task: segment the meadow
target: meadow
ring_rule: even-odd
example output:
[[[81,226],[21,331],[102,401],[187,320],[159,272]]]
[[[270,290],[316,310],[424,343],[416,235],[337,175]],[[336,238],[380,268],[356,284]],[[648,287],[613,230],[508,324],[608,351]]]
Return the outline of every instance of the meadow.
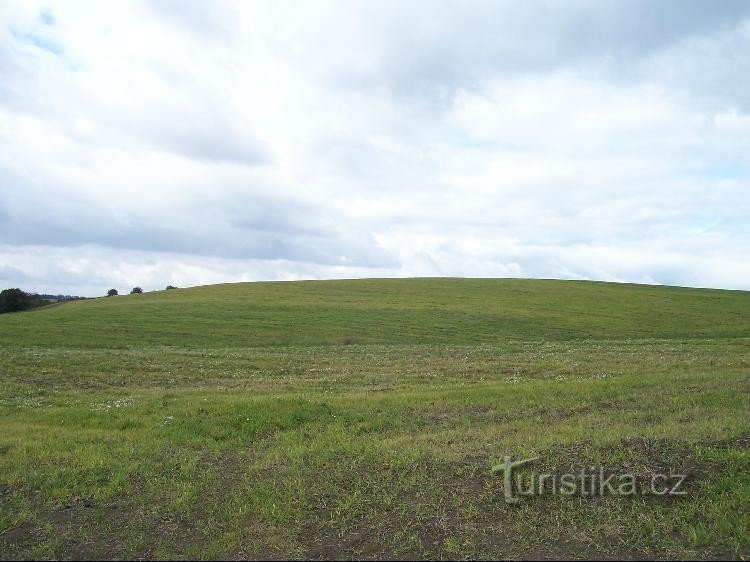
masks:
[[[226,284],[78,301],[0,316],[0,558],[334,558],[741,558],[750,555],[750,292],[572,281],[475,279],[364,280]],[[686,475],[682,496],[532,495],[512,505],[505,501],[502,478],[490,469],[506,456],[539,459],[523,471],[557,471],[604,465],[609,473],[631,473],[642,483],[658,473]]]

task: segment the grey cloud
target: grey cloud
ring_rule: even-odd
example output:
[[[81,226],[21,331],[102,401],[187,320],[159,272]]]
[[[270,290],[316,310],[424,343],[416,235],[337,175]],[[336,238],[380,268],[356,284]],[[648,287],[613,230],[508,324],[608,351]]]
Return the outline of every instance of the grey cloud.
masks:
[[[90,244],[117,249],[140,250],[220,257],[235,259],[279,259],[328,265],[346,264],[373,267],[395,267],[398,263],[368,237],[346,231],[326,237],[317,237],[279,230],[275,231],[251,228],[233,229],[224,224],[202,223],[200,213],[195,211],[192,217],[193,224],[171,225],[154,224],[154,219],[136,219],[123,223],[111,222],[104,218],[79,217],[75,220],[55,221],[50,214],[42,214],[38,219],[7,221],[0,225],[0,243],[15,245],[46,245],[68,247]]]
[[[646,0],[632,0],[626,1],[610,0],[578,5],[583,9],[575,10],[565,29],[565,42],[571,50],[584,52],[591,56],[599,56],[603,53],[621,56],[638,56],[648,54],[689,38],[698,37],[733,27],[750,15],[750,5],[742,0],[721,0],[710,2],[699,0],[663,0],[657,3]]]
[[[478,1],[469,3],[448,1],[412,3],[405,7],[401,2],[380,2],[382,15],[373,17],[374,25],[382,25],[384,30],[383,42],[366,45],[378,52],[376,63],[363,66],[345,63],[331,71],[335,84],[358,89],[383,87],[397,95],[406,97],[419,104],[445,106],[451,102],[458,89],[481,90],[487,82],[509,76],[549,71],[563,67],[579,68],[588,63],[608,62],[619,68],[618,73],[622,75],[622,66],[630,67],[639,59],[653,55],[675,44],[735,27],[750,16],[750,4],[740,0],[721,0],[717,2],[670,0],[655,2],[645,0],[613,1],[593,2],[512,2]],[[337,28],[325,27],[321,34],[331,34],[335,39],[325,38],[339,49],[346,49],[347,34],[340,34],[342,43],[336,43]]]
[[[687,38],[641,61],[633,70],[634,77],[643,80],[657,80],[669,87],[688,92],[705,107],[731,109],[742,111],[750,110],[750,83],[746,78],[750,73],[750,59],[747,55],[750,50],[750,20],[745,19],[744,23],[728,30],[698,37]]]
[[[203,113],[200,109],[177,111],[165,106],[164,111],[153,111],[159,117],[149,122],[147,120],[135,121],[131,129],[138,139],[155,142],[157,146],[163,146],[174,152],[188,157],[210,161],[225,162],[253,165],[268,163],[271,158],[270,150],[257,139],[248,126],[244,127],[230,123],[229,120],[215,114]]]
[[[5,284],[22,283],[27,281],[31,278],[21,270],[15,267],[4,265],[0,262],[0,279]]]
[[[122,108],[108,106],[106,102],[98,102],[90,108],[79,108],[95,121],[100,132],[92,138],[78,136],[80,140],[89,142],[100,146],[102,142],[136,147],[149,146],[189,158],[213,162],[224,162],[255,166],[269,163],[273,158],[270,150],[254,132],[252,123],[232,114],[217,101],[211,91],[207,91],[194,81],[187,81],[172,85],[161,94],[144,100],[138,105]],[[186,100],[185,91],[193,92],[193,96]]]
[[[172,209],[137,207],[123,217],[116,207],[106,207],[70,189],[53,188],[54,198],[41,195],[50,187],[30,184],[17,174],[1,174],[0,196],[7,202],[0,212],[0,244],[27,245],[77,246],[89,244],[122,249],[156,251],[241,259],[280,259],[321,264],[379,267],[396,267],[397,263],[392,255],[378,246],[369,234],[361,233],[337,214],[324,208],[269,195],[257,190],[244,192],[230,189],[199,200],[175,201]]]

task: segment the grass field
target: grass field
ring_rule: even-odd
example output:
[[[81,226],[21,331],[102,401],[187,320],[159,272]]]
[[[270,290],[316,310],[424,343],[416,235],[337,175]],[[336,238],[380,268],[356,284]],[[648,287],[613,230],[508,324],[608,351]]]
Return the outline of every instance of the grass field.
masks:
[[[1,558],[286,558],[644,558],[740,558],[750,555],[750,292],[541,280],[414,279],[228,284],[72,302],[0,317],[0,553]],[[506,503],[503,478],[490,470],[507,455],[539,458],[519,473],[571,471],[601,465],[611,474],[628,473],[644,484],[656,473],[687,474],[681,496],[537,495]]]

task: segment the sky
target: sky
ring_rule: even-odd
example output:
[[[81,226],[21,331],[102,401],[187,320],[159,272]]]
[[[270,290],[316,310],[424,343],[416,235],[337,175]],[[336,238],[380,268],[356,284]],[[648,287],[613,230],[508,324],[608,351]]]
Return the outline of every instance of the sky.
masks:
[[[90,296],[140,286],[147,290],[235,281],[328,278],[438,276],[563,278],[743,289],[750,288],[750,2],[718,0],[408,1],[375,0],[231,2],[178,0],[98,2],[0,1],[0,287]]]

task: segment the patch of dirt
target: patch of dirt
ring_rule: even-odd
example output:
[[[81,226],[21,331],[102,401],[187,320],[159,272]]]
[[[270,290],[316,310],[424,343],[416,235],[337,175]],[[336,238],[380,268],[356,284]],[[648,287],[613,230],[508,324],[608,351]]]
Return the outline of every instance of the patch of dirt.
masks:
[[[520,506],[505,503],[501,478],[490,474],[489,467],[492,460],[488,455],[478,455],[455,463],[437,463],[425,468],[430,477],[421,482],[430,489],[425,491],[418,485],[404,488],[403,481],[410,481],[409,475],[401,475],[402,481],[391,483],[401,491],[396,502],[370,506],[366,514],[352,519],[341,518],[332,507],[341,496],[313,497],[313,509],[298,535],[304,558],[319,560],[342,559],[440,559],[485,557],[546,560],[571,559],[638,560],[660,558],[678,558],[686,552],[699,559],[736,558],[739,554],[718,548],[695,551],[685,542],[683,553],[633,547],[627,525],[622,526],[622,534],[598,534],[596,530],[578,529],[554,514],[562,505],[540,497],[523,498]],[[609,450],[598,451],[606,457],[608,453],[625,449],[633,453],[630,460],[608,467],[608,473],[619,474],[626,470],[635,471],[644,478],[661,471],[686,471],[696,491],[699,483],[719,478],[725,467],[718,463],[701,462],[693,456],[689,445],[673,441],[632,438]],[[549,458],[571,470],[594,465],[591,444],[584,443],[567,447],[556,447],[540,454],[538,469],[548,468],[542,459]],[[624,500],[616,497],[582,497],[580,501],[589,502],[601,510]],[[380,474],[385,481],[372,482],[373,492],[367,495],[376,496],[375,489],[389,489],[389,474]],[[742,438],[711,446],[748,447],[748,438]],[[456,412],[439,412],[435,424],[450,419]],[[669,505],[682,499],[656,497],[651,500]],[[341,495],[351,492],[345,477],[340,484]],[[529,521],[529,528],[524,530],[524,521]]]
[[[209,455],[202,461],[203,469],[217,468],[217,477],[201,494],[203,501],[198,503],[192,513],[181,515],[172,514],[162,506],[145,504],[136,500],[146,495],[144,478],[137,473],[130,476],[131,493],[115,502],[100,505],[94,498],[71,498],[60,507],[52,508],[42,502],[36,492],[26,492],[35,513],[35,519],[23,523],[0,534],[0,560],[29,558],[31,552],[40,542],[54,545],[53,557],[60,559],[107,559],[129,557],[141,559],[150,559],[161,545],[175,544],[174,556],[182,556],[193,547],[199,548],[214,538],[206,536],[204,522],[211,514],[209,509],[242,483],[242,472],[247,465],[233,452],[226,452],[217,456]],[[144,542],[135,553],[128,551],[128,533],[131,526],[146,528]],[[7,494],[0,495],[0,509],[12,493],[25,493],[19,489],[12,489],[8,486]]]
[[[467,407],[467,408],[448,410],[444,410],[436,412],[429,412],[426,414],[422,414],[431,425],[438,424],[462,418],[468,418],[477,420],[482,419],[488,419],[487,417],[491,410],[490,408],[484,407]]]
[[[89,499],[78,499],[58,508],[46,511],[43,507],[38,508],[36,519],[25,522],[0,534],[0,559],[7,560],[28,558],[31,551],[41,542],[55,543],[53,557],[63,559],[98,559],[104,557],[112,558],[123,551],[123,545],[116,529],[123,529],[131,517],[131,514],[119,511],[117,504],[99,506]],[[96,544],[84,541],[77,531],[85,529],[88,537],[96,536]]]
[[[355,345],[361,343],[361,340],[355,337],[345,337],[338,340],[337,344],[341,346],[346,346]]]

